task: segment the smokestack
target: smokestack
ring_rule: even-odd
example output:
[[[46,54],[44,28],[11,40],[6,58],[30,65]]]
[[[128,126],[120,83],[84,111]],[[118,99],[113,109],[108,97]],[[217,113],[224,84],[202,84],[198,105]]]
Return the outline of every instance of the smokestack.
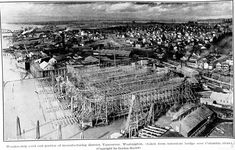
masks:
[[[65,33],[63,32],[61,33],[62,41],[62,46],[65,51]]]

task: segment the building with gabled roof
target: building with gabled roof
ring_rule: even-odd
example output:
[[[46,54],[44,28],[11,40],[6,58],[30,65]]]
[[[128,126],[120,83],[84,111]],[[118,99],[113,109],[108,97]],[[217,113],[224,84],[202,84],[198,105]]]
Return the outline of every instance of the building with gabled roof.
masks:
[[[203,106],[200,106],[183,118],[179,119],[181,120],[173,121],[171,124],[171,126],[174,130],[178,132],[185,137],[189,137],[196,136],[202,132],[206,127],[206,125],[210,123],[213,119],[215,115],[215,113],[207,107],[205,105],[201,105]]]

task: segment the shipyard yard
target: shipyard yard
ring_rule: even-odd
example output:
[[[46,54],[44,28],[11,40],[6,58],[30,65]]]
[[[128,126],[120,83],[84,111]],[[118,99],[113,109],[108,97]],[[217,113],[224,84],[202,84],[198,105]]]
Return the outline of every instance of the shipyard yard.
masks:
[[[82,131],[79,127],[78,121],[68,109],[64,105],[60,104],[51,92],[51,87],[47,85],[43,84],[43,81],[36,79],[30,78],[22,80],[26,72],[9,73],[15,76],[8,76],[8,69],[3,73],[6,73],[5,78],[6,82],[4,88],[4,115],[12,119],[5,119],[4,124],[5,129],[4,136],[6,140],[22,140],[26,139],[31,140],[35,139],[36,135],[36,124],[39,119],[40,125],[40,139],[49,140],[54,140],[58,136],[57,123],[62,125],[63,138],[68,139],[81,139],[81,134],[82,136],[90,139],[97,138],[101,139],[105,138],[114,132],[118,132],[120,127],[122,124],[122,120],[117,121],[108,127],[101,127],[98,132],[93,129],[87,130],[82,133]],[[20,117],[22,130],[22,136],[17,136],[16,123],[16,117]],[[16,65],[12,63],[9,63],[9,70]],[[4,56],[4,60],[12,59],[8,56]],[[10,81],[10,79],[14,79],[14,81]],[[103,133],[106,133],[105,137]]]
[[[177,22],[173,20],[155,21],[150,20],[114,21],[60,21],[28,23],[2,24],[2,38],[4,105],[4,141],[27,140],[51,140],[74,139],[111,139],[142,138],[191,137],[232,137],[233,128],[233,79],[232,18],[222,19],[202,19]]]

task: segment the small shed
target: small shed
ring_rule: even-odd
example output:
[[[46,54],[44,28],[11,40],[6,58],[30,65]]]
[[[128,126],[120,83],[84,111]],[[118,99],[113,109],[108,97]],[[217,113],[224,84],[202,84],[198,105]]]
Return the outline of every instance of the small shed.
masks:
[[[53,70],[55,68],[53,66],[48,63],[44,61],[39,65],[41,69],[46,70]]]
[[[232,107],[233,103],[233,95],[232,91],[231,93],[224,93],[216,92],[212,92],[210,96],[210,100],[211,99],[214,101],[218,104],[227,105],[231,105]]]
[[[58,62],[57,61],[56,59],[52,57],[49,61],[48,63],[53,66],[54,65]]]

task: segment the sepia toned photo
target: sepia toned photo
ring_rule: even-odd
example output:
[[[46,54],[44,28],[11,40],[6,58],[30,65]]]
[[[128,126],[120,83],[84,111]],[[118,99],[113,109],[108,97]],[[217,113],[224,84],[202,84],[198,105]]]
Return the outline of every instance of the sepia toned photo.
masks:
[[[226,1],[193,2],[143,2],[139,1],[125,2],[101,2],[67,1],[49,2],[0,2],[1,16],[1,44],[3,84],[3,141],[9,141],[91,139],[124,139],[197,138],[233,138],[233,92],[234,88],[233,77],[234,72],[233,51],[233,1]]]

